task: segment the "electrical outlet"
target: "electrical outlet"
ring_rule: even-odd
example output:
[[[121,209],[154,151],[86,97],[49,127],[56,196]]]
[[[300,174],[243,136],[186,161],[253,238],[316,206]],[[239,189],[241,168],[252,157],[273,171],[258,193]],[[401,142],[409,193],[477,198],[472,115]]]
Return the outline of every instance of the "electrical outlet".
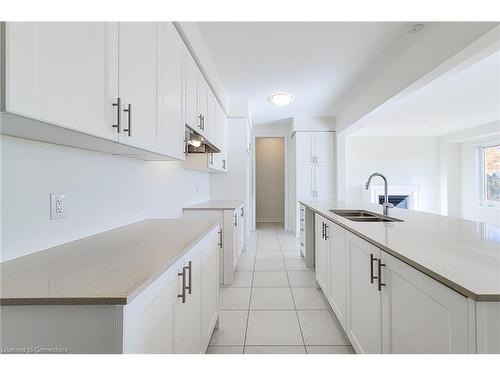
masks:
[[[53,193],[51,194],[50,195],[50,219],[52,220],[66,217],[66,195],[63,193]]]

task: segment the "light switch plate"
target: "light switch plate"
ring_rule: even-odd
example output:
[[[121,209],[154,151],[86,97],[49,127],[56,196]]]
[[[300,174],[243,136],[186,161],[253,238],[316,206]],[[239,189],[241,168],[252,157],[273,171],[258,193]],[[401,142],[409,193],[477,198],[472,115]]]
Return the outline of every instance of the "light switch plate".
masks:
[[[58,219],[66,217],[66,194],[62,193],[54,193],[50,194],[50,218],[51,220]]]

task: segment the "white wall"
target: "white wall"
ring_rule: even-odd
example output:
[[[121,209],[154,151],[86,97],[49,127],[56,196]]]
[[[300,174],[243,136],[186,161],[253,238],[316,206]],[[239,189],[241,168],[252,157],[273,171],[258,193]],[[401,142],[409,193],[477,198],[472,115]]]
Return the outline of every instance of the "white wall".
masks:
[[[364,192],[364,185],[368,177],[375,172],[380,172],[387,177],[389,186],[402,185],[419,185],[419,210],[427,212],[440,213],[440,162],[439,137],[365,137],[347,136],[346,141],[346,161],[345,165],[346,183],[346,201],[360,202],[367,198]],[[381,185],[382,181],[373,180],[374,184]]]
[[[255,156],[256,162],[256,222],[284,222],[285,175],[284,138],[267,138],[263,137],[256,139],[256,152]]]
[[[180,162],[147,162],[129,158],[70,148],[1,135],[1,228],[2,232],[0,261],[4,261],[107,230],[149,217],[179,217],[183,206],[209,199],[209,177],[207,173],[183,169]],[[49,221],[49,193],[62,192],[67,193],[67,218]]]

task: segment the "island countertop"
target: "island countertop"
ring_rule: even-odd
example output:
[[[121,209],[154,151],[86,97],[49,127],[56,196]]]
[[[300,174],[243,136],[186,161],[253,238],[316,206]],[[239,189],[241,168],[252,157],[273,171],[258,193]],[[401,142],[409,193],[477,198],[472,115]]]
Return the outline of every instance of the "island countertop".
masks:
[[[500,230],[497,226],[444,216],[395,208],[390,209],[389,216],[404,220],[404,222],[354,222],[333,213],[331,209],[362,209],[381,214],[381,205],[329,201],[323,202],[315,202],[301,201],[302,204],[349,231],[458,292],[477,301],[500,301],[500,244],[494,241],[492,233]]]
[[[183,210],[228,210],[235,209],[243,205],[245,203],[241,200],[209,200],[194,205],[188,206],[183,208]]]
[[[50,305],[87,304],[98,305],[102,304],[123,305],[129,303],[158,277],[170,267],[209,232],[218,225],[214,221],[204,220],[182,219],[148,219],[8,261],[0,264],[0,305]]]

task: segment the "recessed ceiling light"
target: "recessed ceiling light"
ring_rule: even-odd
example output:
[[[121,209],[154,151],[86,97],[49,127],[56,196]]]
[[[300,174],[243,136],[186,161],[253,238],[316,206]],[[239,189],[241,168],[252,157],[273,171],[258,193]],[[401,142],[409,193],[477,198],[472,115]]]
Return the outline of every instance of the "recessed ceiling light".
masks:
[[[409,34],[415,34],[421,31],[424,27],[424,25],[420,23],[416,23],[418,24],[413,24],[408,31]]]
[[[271,96],[270,99],[275,105],[282,106],[288,105],[290,102],[294,100],[294,96],[288,93],[280,92],[282,93],[276,93]]]

